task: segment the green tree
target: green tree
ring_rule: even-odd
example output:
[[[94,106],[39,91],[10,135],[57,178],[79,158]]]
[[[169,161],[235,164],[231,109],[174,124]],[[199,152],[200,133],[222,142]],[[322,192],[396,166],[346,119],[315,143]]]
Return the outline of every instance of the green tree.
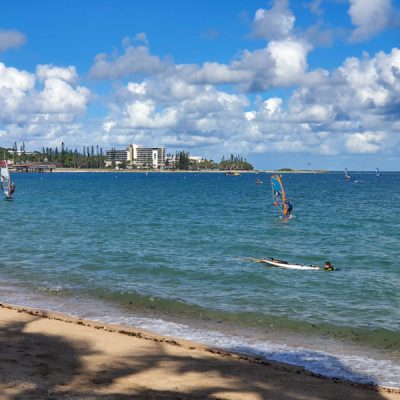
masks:
[[[252,165],[251,164],[247,162],[247,160],[242,157],[238,155],[234,156],[235,155],[231,154],[229,159],[225,159],[223,156],[219,165],[220,169],[223,170],[252,170],[254,169]]]
[[[190,162],[189,157],[189,153],[184,151],[180,151],[176,153],[176,168],[180,170],[189,170]]]

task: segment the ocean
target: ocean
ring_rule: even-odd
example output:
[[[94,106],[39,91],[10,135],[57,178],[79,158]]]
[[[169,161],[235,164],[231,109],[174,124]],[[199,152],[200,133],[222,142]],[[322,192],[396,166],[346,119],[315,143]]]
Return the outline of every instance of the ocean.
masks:
[[[308,174],[283,173],[283,184],[292,202],[294,219],[287,224],[280,219],[277,208],[272,205],[270,175],[266,173],[229,176],[219,173],[111,173],[14,173],[11,178],[16,184],[15,201],[0,203],[2,230],[2,250],[0,254],[0,301],[61,312],[88,319],[136,326],[160,333],[303,367],[317,374],[392,387],[400,387],[400,267],[397,259],[400,248],[400,173],[383,173],[379,180],[374,173],[349,172],[353,180],[346,182],[342,173]],[[296,263],[323,265],[328,259],[336,267],[335,272],[290,270],[269,267],[246,259],[273,257]],[[262,179],[264,184],[256,185],[256,179]]]

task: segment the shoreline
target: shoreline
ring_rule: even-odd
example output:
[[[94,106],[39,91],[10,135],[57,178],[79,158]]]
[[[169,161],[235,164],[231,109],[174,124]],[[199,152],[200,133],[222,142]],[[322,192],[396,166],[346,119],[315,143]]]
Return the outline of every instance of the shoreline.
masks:
[[[303,368],[220,349],[173,337],[158,335],[140,328],[101,323],[54,312],[8,304],[0,302],[0,323],[4,352],[0,357],[0,393],[19,393],[20,398],[31,398],[32,393],[40,395],[42,390],[56,394],[80,395],[84,396],[98,394],[116,396],[123,394],[155,396],[155,398],[215,398],[277,398],[294,398],[301,394],[317,399],[344,398],[375,399],[400,399],[400,390],[373,385],[350,382],[342,379],[324,377],[307,371]],[[61,361],[79,375],[65,369],[55,372]],[[7,373],[10,362],[14,368],[12,373]],[[27,362],[37,354],[33,364]],[[71,360],[71,352],[77,356]],[[70,345],[70,352],[64,350]],[[91,342],[86,347],[81,344]],[[59,360],[65,356],[67,361]],[[132,357],[126,356],[133,351]],[[153,360],[147,365],[147,359]],[[123,368],[116,367],[123,364]]]
[[[51,171],[41,172],[46,174],[51,173],[143,173],[141,174],[168,173],[174,174],[176,173],[180,174],[184,173],[199,174],[210,173],[221,174],[225,174],[229,171],[225,170],[153,170],[125,169],[94,169],[82,168],[84,169],[76,168],[58,168]],[[273,170],[234,170],[240,174],[260,174],[264,173],[269,174],[288,174],[292,173],[297,174],[326,174],[332,172],[327,170],[293,170],[289,171]],[[40,172],[33,172],[17,171],[10,167],[10,171],[14,173],[25,173],[34,174]]]
[[[39,286],[34,290],[19,287],[15,292],[14,283],[8,281],[5,286],[0,284],[0,288],[4,289],[3,296],[11,304],[59,313],[102,323],[127,326],[145,330],[163,336],[171,336],[213,347],[218,347],[233,352],[238,352],[268,360],[301,367],[314,374],[364,384],[400,389],[397,370],[400,374],[400,359],[391,358],[382,348],[358,346],[355,342],[343,342],[334,338],[334,333],[328,338],[313,327],[312,336],[305,333],[304,326],[300,326],[300,333],[295,330],[287,330],[283,327],[275,329],[273,320],[262,328],[251,325],[243,325],[239,321],[231,322],[203,314],[200,318],[184,317],[154,309],[151,301],[143,308],[129,306],[123,302],[111,302],[97,298],[79,296],[79,300],[65,293],[61,286]]]

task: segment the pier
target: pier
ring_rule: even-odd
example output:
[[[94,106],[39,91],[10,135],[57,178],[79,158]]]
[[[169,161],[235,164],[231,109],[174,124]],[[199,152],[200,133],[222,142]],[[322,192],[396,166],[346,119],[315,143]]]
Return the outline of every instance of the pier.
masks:
[[[25,162],[27,163],[15,164],[14,167],[17,172],[37,172],[35,173],[51,172],[58,167],[58,164],[54,163],[42,162]]]

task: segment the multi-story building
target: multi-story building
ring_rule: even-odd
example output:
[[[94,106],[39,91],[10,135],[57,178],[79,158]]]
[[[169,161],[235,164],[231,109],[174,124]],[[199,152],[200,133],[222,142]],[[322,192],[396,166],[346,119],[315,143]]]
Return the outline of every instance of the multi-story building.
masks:
[[[129,159],[128,158],[127,150],[119,150],[113,149],[111,150],[107,150],[106,153],[106,157],[107,161],[124,162],[125,162]]]
[[[195,168],[201,163],[206,161],[207,160],[203,157],[199,156],[190,156],[189,154],[189,159],[190,165],[194,168]],[[167,168],[172,169],[176,168],[177,161],[176,156],[177,155],[169,154],[166,158],[166,162]]]
[[[33,153],[28,151],[22,150],[7,150],[7,152],[14,156],[29,155],[30,155]]]
[[[199,156],[189,156],[189,161],[193,163],[198,164],[203,162],[206,160],[203,157]]]
[[[157,147],[147,148],[134,144],[130,144],[127,149],[127,159],[128,163],[134,166],[144,168],[163,169],[165,165],[165,147]]]

